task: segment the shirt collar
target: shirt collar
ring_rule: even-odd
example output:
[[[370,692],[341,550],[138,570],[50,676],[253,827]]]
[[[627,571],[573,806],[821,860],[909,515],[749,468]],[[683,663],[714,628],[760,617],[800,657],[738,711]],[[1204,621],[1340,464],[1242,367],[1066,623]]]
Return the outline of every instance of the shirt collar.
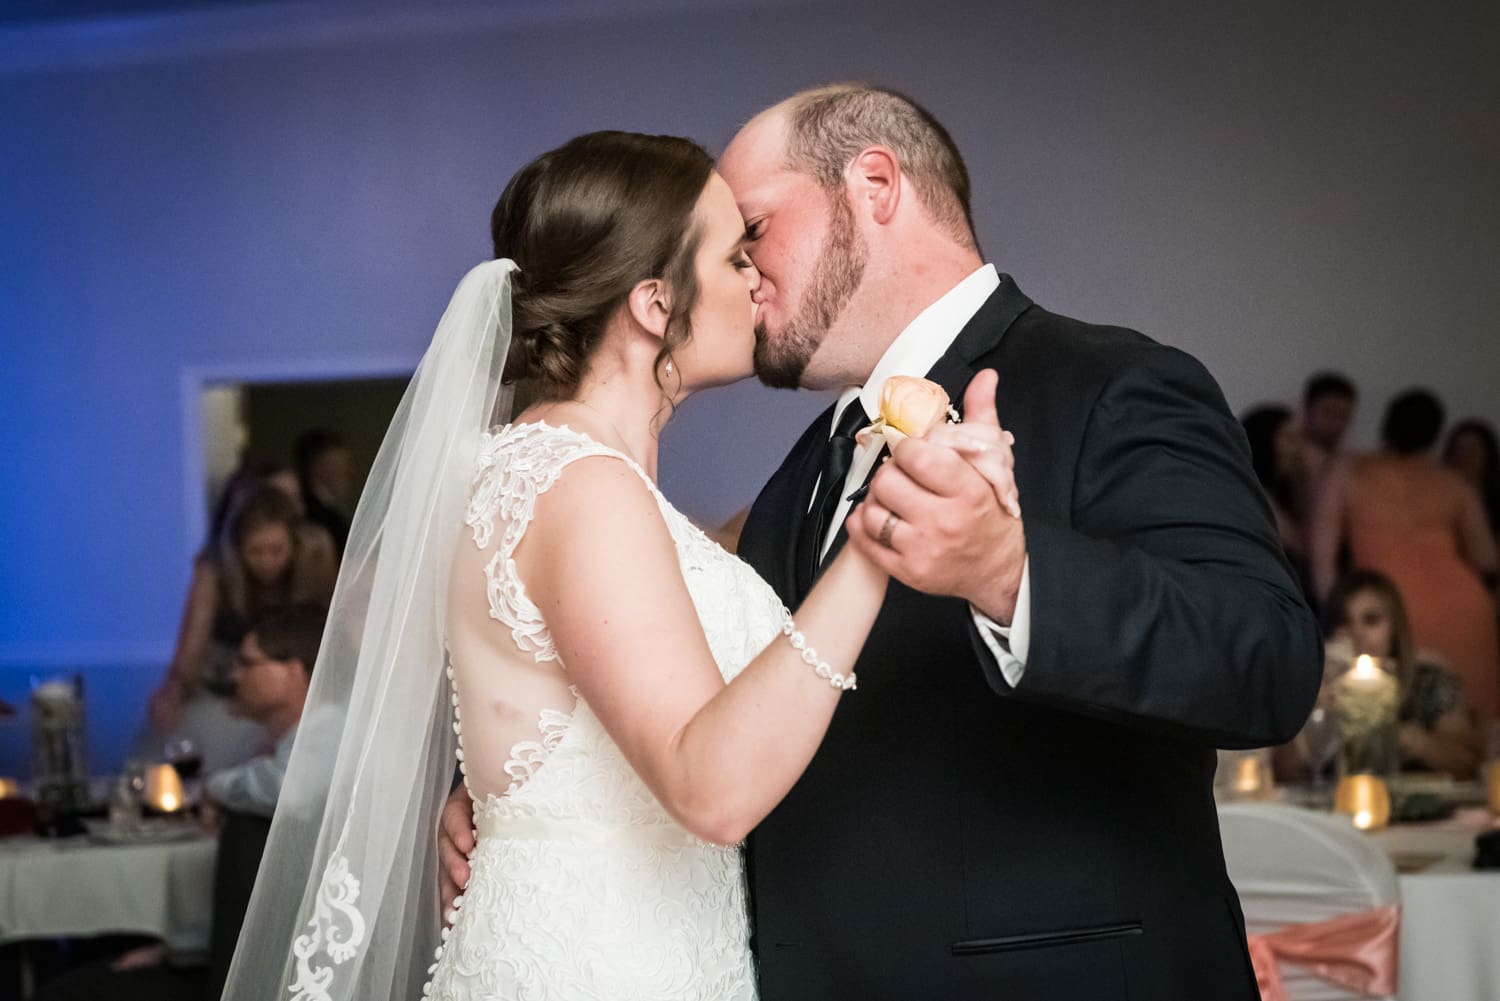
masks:
[[[840,396],[832,418],[834,428],[850,402],[858,398],[867,416],[878,415],[882,387],[888,378],[896,375],[925,376],[952,345],[964,327],[1001,283],[994,264],[984,264],[916,316],[888,347],[862,387],[848,387]]]

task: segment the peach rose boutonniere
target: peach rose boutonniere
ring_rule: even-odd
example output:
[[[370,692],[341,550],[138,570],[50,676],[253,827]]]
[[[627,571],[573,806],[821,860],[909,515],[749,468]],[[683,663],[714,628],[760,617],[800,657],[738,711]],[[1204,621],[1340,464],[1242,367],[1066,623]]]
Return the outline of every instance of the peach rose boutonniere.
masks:
[[[879,414],[873,422],[859,432],[857,438],[863,444],[875,437],[881,437],[889,448],[893,448],[908,437],[920,438],[943,422],[958,423],[960,419],[945,390],[937,384],[924,378],[898,375],[888,378],[882,386]]]

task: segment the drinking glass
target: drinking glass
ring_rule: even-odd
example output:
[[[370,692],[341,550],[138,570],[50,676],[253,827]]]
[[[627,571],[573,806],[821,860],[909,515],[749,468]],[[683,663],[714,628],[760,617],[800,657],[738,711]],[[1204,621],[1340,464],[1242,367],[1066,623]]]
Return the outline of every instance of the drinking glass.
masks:
[[[1329,783],[1332,766],[1337,757],[1340,746],[1339,728],[1333,714],[1320,696],[1319,702],[1313,709],[1302,729],[1295,738],[1295,744],[1308,766],[1311,784],[1316,789],[1321,789]]]
[[[200,789],[199,778],[202,767],[202,756],[194,741],[186,737],[176,737],[167,741],[164,748],[164,761],[175,769],[183,784],[183,793],[188,804],[197,804]]]

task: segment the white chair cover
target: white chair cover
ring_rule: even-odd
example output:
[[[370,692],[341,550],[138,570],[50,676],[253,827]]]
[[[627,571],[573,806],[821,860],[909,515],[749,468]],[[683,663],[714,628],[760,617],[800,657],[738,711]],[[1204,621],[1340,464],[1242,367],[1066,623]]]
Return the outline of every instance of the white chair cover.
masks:
[[[1399,888],[1393,864],[1378,844],[1354,828],[1347,818],[1278,804],[1246,803],[1220,806],[1219,817],[1228,873],[1239,895],[1250,935],[1271,933],[1289,925],[1313,923],[1399,903]],[[1318,977],[1295,964],[1283,963],[1279,968],[1288,1001],[1345,1001],[1363,996]]]

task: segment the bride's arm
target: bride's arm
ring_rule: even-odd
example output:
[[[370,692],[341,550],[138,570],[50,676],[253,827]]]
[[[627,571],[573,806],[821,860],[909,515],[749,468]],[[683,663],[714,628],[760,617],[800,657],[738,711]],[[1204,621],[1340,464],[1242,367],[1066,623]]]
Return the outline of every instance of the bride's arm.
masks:
[[[575,462],[537,505],[536,516],[515,556],[519,571],[550,632],[570,678],[640,776],[671,815],[695,835],[721,843],[739,842],[784,796],[809,764],[842,693],[817,675],[780,633],[730,685],[723,684],[680,570],[675,547],[657,503],[634,472],[616,459],[594,458]],[[833,561],[795,616],[796,627],[834,672],[849,673],[878,612],[888,578],[849,546]]]

